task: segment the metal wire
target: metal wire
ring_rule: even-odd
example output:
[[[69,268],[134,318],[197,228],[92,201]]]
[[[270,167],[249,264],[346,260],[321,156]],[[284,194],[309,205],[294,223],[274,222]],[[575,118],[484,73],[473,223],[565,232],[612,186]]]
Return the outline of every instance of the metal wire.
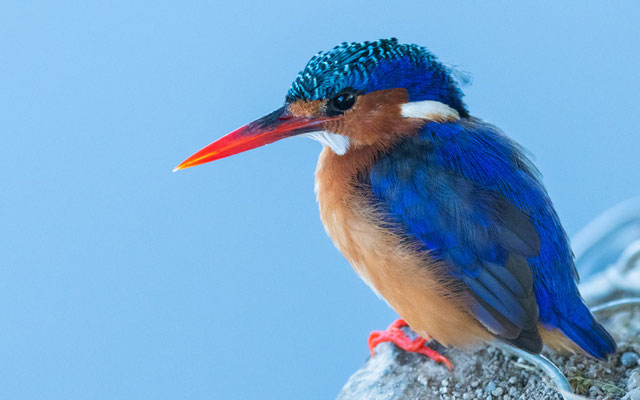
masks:
[[[640,306],[640,297],[632,297],[628,298],[620,299],[608,302],[592,308],[591,311],[596,315],[604,313],[606,311],[615,311],[620,308],[625,308],[629,306]]]
[[[573,391],[565,375],[561,372],[559,368],[543,355],[534,355],[523,350],[501,342],[496,343],[496,345],[501,348],[533,364],[545,372],[549,377],[557,389],[564,398],[569,399],[562,394],[565,392],[572,394]]]

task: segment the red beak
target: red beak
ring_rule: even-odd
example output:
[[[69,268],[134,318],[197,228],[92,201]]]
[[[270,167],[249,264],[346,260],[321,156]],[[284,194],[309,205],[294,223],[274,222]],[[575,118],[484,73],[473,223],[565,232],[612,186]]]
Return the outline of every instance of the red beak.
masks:
[[[322,124],[332,119],[331,117],[321,118],[295,117],[287,113],[286,109],[283,107],[226,135],[197,152],[177,166],[174,171],[202,164],[272,143],[278,140],[304,133],[322,130]]]

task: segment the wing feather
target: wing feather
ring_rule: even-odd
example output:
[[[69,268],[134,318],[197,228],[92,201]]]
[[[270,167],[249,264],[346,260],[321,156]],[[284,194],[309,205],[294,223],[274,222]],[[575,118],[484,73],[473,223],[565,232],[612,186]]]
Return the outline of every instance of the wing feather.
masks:
[[[532,270],[526,258],[538,256],[540,249],[540,237],[529,215],[507,199],[496,186],[480,185],[442,160],[442,152],[426,137],[408,139],[377,161],[370,171],[369,180],[376,197],[387,211],[392,222],[410,236],[418,239],[431,254],[445,262],[450,269],[449,273],[458,278],[466,285],[473,297],[472,312],[491,332],[530,351],[539,351],[542,343],[537,331],[539,313],[533,286]]]

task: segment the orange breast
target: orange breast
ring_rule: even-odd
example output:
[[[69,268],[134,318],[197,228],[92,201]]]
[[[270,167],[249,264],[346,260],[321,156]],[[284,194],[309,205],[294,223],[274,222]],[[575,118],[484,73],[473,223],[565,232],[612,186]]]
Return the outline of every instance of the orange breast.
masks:
[[[461,347],[483,340],[490,340],[493,336],[466,310],[466,291],[444,273],[440,273],[441,265],[426,253],[379,224],[381,210],[377,210],[370,199],[371,194],[357,182],[357,173],[367,171],[375,159],[377,149],[367,148],[352,149],[341,157],[326,148],[322,151],[316,173],[316,191],[320,209],[321,218],[327,232],[336,246],[349,261],[358,275],[392,307],[421,336],[430,335],[442,344]]]

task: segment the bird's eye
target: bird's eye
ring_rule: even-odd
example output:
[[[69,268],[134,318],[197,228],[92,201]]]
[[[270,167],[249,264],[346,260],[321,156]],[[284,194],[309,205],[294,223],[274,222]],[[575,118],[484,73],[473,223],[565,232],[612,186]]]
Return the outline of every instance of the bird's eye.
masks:
[[[335,112],[341,113],[353,107],[355,103],[356,99],[356,93],[350,90],[346,90],[341,92],[331,99],[329,103],[330,108]]]

